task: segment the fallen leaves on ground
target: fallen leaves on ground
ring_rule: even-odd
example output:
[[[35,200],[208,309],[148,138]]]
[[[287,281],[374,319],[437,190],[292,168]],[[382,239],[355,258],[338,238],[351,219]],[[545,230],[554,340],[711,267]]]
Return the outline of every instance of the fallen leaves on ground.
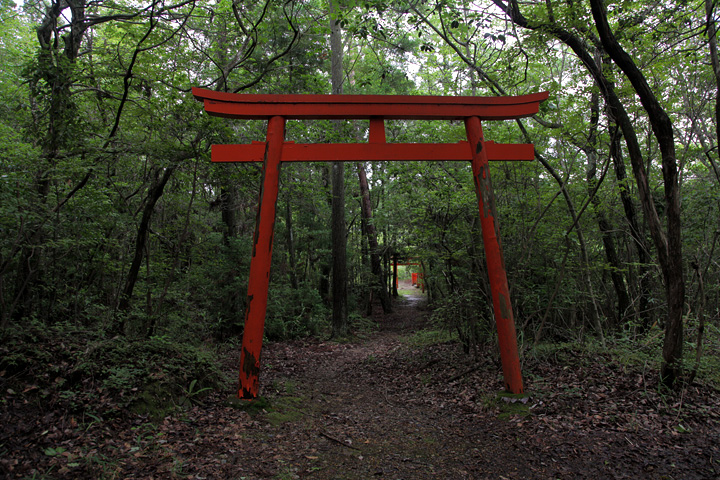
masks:
[[[672,395],[660,395],[654,373],[618,363],[610,354],[590,357],[587,352],[569,347],[552,358],[525,359],[526,398],[497,400],[503,377],[491,346],[476,360],[463,354],[455,342],[416,346],[406,338],[425,326],[425,313],[409,302],[399,306],[391,316],[374,315],[380,330],[363,341],[348,343],[306,340],[268,344],[263,354],[262,389],[271,406],[254,414],[231,407],[226,400],[232,392],[210,394],[201,405],[177,409],[174,414],[158,421],[127,412],[99,392],[94,413],[83,415],[62,410],[61,403],[45,402],[36,385],[5,389],[0,434],[0,473],[6,478],[114,478],[263,479],[268,478],[361,479],[604,478],[705,479],[720,477],[720,413],[718,392],[705,385],[692,385]],[[527,413],[500,419],[504,404],[521,404]],[[238,363],[237,353],[222,360],[231,372]]]

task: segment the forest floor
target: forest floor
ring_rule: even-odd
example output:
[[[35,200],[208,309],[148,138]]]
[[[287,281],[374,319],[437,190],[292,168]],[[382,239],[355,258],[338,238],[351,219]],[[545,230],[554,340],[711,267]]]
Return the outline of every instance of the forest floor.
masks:
[[[0,474],[6,478],[368,479],[602,479],[606,478],[705,479],[720,478],[720,396],[716,390],[698,383],[672,395],[659,395],[655,370],[622,363],[614,356],[568,346],[543,357],[525,355],[524,368],[527,396],[520,398],[498,396],[503,380],[491,346],[476,359],[463,353],[459,345],[425,329],[428,313],[423,308],[423,296],[402,297],[391,315],[374,314],[378,329],[344,344],[312,339],[267,344],[263,354],[262,393],[269,405],[252,411],[235,408],[228,403],[229,392],[215,393],[156,422],[137,414],[86,417],[48,408],[41,410],[13,397],[3,404],[0,433]],[[223,360],[227,369],[234,370],[239,362],[236,353]]]

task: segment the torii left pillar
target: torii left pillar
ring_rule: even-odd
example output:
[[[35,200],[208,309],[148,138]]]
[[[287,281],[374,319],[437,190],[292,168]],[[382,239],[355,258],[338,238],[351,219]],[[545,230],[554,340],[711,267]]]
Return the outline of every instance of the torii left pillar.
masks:
[[[273,116],[268,121],[267,135],[263,166],[263,175],[255,230],[250,268],[245,323],[240,361],[239,386],[238,398],[253,399],[257,397],[259,390],[260,357],[263,337],[268,295],[273,243],[274,227],[278,194],[279,177],[285,129],[285,118],[281,116]]]

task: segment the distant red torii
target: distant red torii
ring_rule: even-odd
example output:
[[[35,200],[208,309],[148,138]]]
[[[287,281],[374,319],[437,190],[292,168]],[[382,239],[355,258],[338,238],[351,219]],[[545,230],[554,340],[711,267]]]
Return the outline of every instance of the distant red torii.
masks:
[[[497,144],[483,139],[481,120],[500,120],[524,118],[536,114],[540,103],[548,98],[548,92],[519,96],[484,97],[392,96],[358,95],[288,95],[234,94],[193,88],[193,94],[210,115],[228,118],[269,120],[266,141],[243,145],[212,145],[212,162],[248,162],[263,161],[263,175],[253,245],[241,356],[239,398],[256,399],[259,389],[260,357],[267,303],[280,164],[284,161],[471,161],[476,189],[505,383],[505,388],[512,393],[523,393],[523,388],[514,321],[495,213],[495,203],[488,166],[490,160],[533,160],[534,149],[532,144]],[[298,144],[284,141],[286,119],[370,119],[369,143],[337,144]],[[384,119],[446,120],[464,120],[468,141],[451,144],[386,144]]]

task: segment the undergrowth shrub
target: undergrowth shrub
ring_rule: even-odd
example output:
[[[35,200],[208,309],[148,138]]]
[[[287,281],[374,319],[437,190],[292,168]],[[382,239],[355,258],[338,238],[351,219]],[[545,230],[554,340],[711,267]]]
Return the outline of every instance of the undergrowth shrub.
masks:
[[[166,405],[183,396],[191,383],[199,388],[216,388],[226,380],[219,368],[214,353],[204,348],[176,342],[165,336],[157,336],[146,339],[135,340],[122,337],[116,337],[96,344],[87,349],[82,359],[75,365],[75,370],[86,376],[94,378],[100,383],[101,387],[118,393],[126,405],[149,409]]]
[[[435,308],[431,316],[431,322],[443,329],[457,334],[466,354],[472,353],[477,356],[479,344],[495,339],[490,308],[481,292],[473,289],[450,295],[436,300]]]
[[[658,373],[661,365],[664,330],[657,325],[642,334],[636,333],[634,329],[613,332],[605,337],[604,342],[591,336],[584,336],[582,342],[575,341],[569,342],[545,341],[529,349],[526,354],[526,360],[528,364],[548,362],[563,365],[577,364],[579,362],[588,362],[588,366],[595,362],[613,362],[621,368],[646,372],[650,378]],[[698,363],[696,356],[697,350],[697,327],[689,317],[686,322],[685,342],[683,352],[683,362],[684,380],[689,381],[693,370],[697,367],[694,384],[709,385],[716,389],[720,389],[720,359],[717,354],[720,349],[720,327],[711,322],[705,325],[701,355]],[[682,382],[678,385],[688,386]]]
[[[297,290],[287,285],[280,285],[272,284],[269,290],[265,329],[265,335],[272,340],[281,340],[316,335],[328,326],[328,318],[329,312],[316,289],[309,285],[301,285]]]
[[[99,412],[106,414],[126,408],[155,415],[167,412],[191,393],[204,389],[218,389],[228,380],[219,367],[215,352],[204,347],[178,342],[166,336],[136,339],[119,336],[107,339],[102,331],[86,329],[72,323],[59,323],[48,327],[44,323],[31,321],[21,328],[10,328],[0,333],[0,373],[3,386],[14,392],[21,391],[29,395],[39,404],[60,405],[70,411]]]

